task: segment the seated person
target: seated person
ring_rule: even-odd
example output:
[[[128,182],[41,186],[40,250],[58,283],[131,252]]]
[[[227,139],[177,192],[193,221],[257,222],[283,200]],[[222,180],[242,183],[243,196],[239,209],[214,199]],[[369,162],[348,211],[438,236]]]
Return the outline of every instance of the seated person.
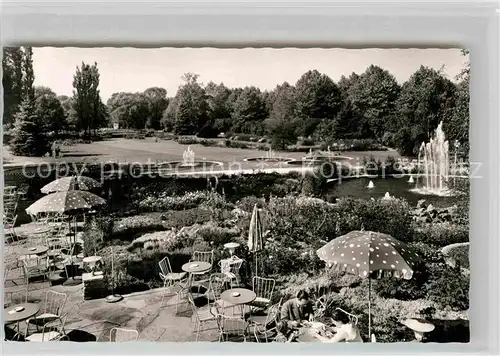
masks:
[[[332,337],[320,335],[317,330],[311,330],[314,336],[315,337],[326,343],[330,343],[345,342],[349,343],[356,342],[363,342],[361,337],[360,332],[356,325],[353,324],[348,315],[343,312],[339,310],[335,310],[332,317],[332,321],[334,325],[334,329],[336,332]]]
[[[281,320],[287,321],[291,326],[295,327],[299,325],[302,321],[313,321],[314,317],[313,307],[308,294],[306,291],[301,290],[298,293],[296,298],[291,299],[284,303],[281,309]]]

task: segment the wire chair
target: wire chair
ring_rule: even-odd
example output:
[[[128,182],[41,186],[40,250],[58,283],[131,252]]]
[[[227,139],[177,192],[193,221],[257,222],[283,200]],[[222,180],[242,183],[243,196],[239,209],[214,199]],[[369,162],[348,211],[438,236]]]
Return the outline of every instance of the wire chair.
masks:
[[[282,299],[280,301],[274,305],[270,306],[267,312],[264,316],[250,316],[249,319],[250,325],[253,329],[254,336],[257,342],[260,342],[262,336],[264,338],[266,343],[276,334],[276,323],[278,322],[280,310]]]
[[[37,332],[30,335],[25,338],[28,341],[37,342],[54,341],[58,341],[66,339],[69,339],[65,332],[64,328],[67,316],[67,314],[56,317],[43,325],[42,332]],[[28,335],[28,326],[26,330],[26,335]]]
[[[213,266],[214,255],[214,251],[213,250],[209,251],[194,251],[192,256],[189,262],[206,262]],[[208,282],[209,280],[205,278],[200,279],[196,280],[196,276],[202,276],[207,274],[211,272],[211,269],[204,272],[194,272],[190,274],[190,286],[194,282],[198,287],[198,294],[202,284]]]
[[[222,305],[221,295],[224,290],[225,280],[225,276],[221,273],[214,273],[210,275],[208,288],[205,294],[206,298],[211,302],[216,304],[221,307]]]
[[[40,310],[42,313],[38,315],[33,318],[27,320],[27,325],[35,325],[39,331],[39,326],[43,325],[56,319],[61,318],[62,312],[67,300],[67,296],[65,293],[61,293],[50,290],[46,293],[44,308]]]
[[[252,280],[253,291],[255,292],[257,296],[255,300],[248,304],[254,309],[266,309],[270,305],[272,298],[274,290],[275,284],[275,280],[270,278],[266,278],[255,276]]]
[[[161,306],[163,306],[164,297],[168,289],[179,288],[179,290],[173,290],[177,298],[175,313],[177,313],[178,305],[180,303],[181,297],[183,293],[186,289],[186,281],[187,274],[186,272],[174,273],[172,270],[170,262],[167,256],[159,262],[160,271],[159,275],[163,282],[163,289],[162,293]]]
[[[350,321],[355,325],[357,325],[358,321],[358,317],[357,316],[346,311],[338,307],[335,309],[338,310],[344,313],[349,316]]]
[[[197,308],[192,296],[191,293],[188,293],[188,300],[190,305],[192,309],[192,313],[193,332],[196,332],[196,341],[198,341],[200,332],[203,325],[214,321],[218,321],[217,314],[218,316],[218,312],[214,314],[210,307],[206,308]]]

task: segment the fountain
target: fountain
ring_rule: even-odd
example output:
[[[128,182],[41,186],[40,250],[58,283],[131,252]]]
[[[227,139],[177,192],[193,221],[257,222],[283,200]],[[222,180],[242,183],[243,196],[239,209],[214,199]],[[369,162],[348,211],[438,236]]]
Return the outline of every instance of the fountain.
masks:
[[[372,189],[376,186],[374,184],[373,181],[370,180],[368,185],[367,188]]]
[[[193,150],[192,150],[190,146],[188,146],[188,147],[183,153],[183,161],[181,165],[181,166],[186,167],[194,167],[195,165],[195,154]]]
[[[392,198],[389,193],[390,192],[386,192],[383,198],[381,199],[384,200],[388,200],[392,199]]]
[[[408,181],[408,183],[412,184],[416,182],[415,181],[412,174],[411,176],[410,174],[410,177]]]
[[[420,146],[418,157],[418,165],[419,169],[423,164],[423,186],[416,188],[426,194],[445,195],[449,195],[448,182],[450,165],[449,158],[449,144],[445,137],[442,127],[442,121],[436,129],[434,137],[426,144],[424,143]]]
[[[270,148],[266,153],[265,159],[268,160],[273,160],[277,157],[275,157],[275,152]]]

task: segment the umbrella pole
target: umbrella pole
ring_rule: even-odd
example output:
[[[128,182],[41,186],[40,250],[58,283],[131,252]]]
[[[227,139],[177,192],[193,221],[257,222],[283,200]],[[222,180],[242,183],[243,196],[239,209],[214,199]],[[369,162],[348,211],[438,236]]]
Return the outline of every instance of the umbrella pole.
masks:
[[[74,257],[75,256],[73,256],[76,244],[76,233],[77,233],[76,229],[77,227],[76,216],[73,216],[73,225],[74,231],[72,235],[72,240],[73,240],[70,247],[70,258],[71,278],[67,279],[63,284],[65,286],[73,286],[82,283],[82,279],[75,279]],[[71,223],[69,223],[70,225],[71,227]]]
[[[368,300],[368,314],[369,318],[368,322],[369,336],[370,341],[371,339],[371,276],[369,276],[368,281],[369,279],[369,283]]]

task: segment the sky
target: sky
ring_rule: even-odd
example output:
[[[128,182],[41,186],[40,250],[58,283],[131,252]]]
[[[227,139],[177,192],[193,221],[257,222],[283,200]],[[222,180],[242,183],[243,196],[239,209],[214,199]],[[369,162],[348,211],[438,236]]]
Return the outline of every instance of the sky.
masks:
[[[262,90],[271,90],[285,81],[295,84],[302,74],[309,70],[315,69],[338,81],[343,74],[347,76],[354,72],[361,74],[371,64],[378,65],[393,74],[398,82],[403,83],[422,65],[438,69],[444,66],[444,73],[452,80],[463,68],[467,58],[462,56],[459,49],[306,49],[287,48],[281,49],[261,48],[227,49],[205,48],[171,48],[149,49],[123,48],[66,48],[42,47],[33,49],[33,61],[35,76],[35,85],[47,86],[59,95],[72,95],[72,81],[76,69],[82,62],[89,63],[97,62],[100,74],[100,92],[104,103],[114,92],[140,92],[155,86],[166,88],[168,96],[174,96],[178,88],[182,83],[182,74],[189,72],[200,74],[199,81],[206,84],[210,81],[218,83],[222,82],[229,87],[257,86]]]

